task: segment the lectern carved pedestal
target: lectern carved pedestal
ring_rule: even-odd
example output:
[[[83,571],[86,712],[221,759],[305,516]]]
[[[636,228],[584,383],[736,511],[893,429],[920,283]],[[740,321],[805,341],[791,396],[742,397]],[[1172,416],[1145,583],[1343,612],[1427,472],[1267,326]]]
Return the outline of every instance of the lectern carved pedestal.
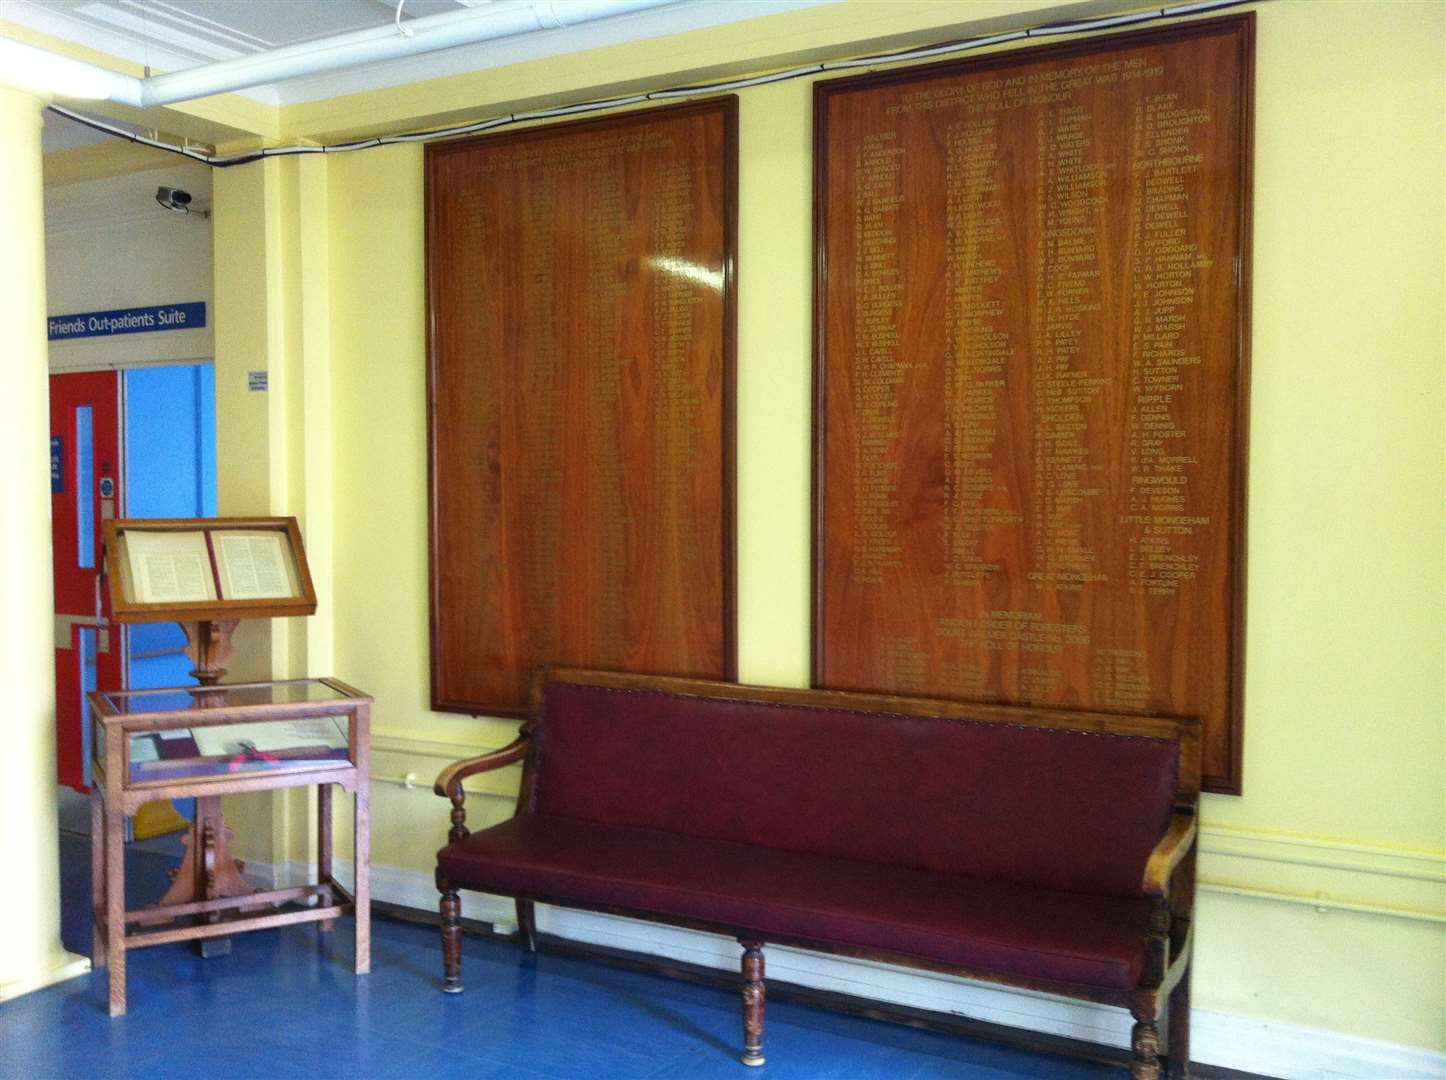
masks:
[[[197,902],[252,895],[256,890],[244,879],[244,862],[231,856],[230,843],[234,835],[224,818],[219,797],[196,798],[196,813],[184,841],[182,864],[171,872],[172,885],[153,908],[168,908]],[[226,673],[225,665],[234,653],[232,638],[239,620],[225,619],[181,623],[187,641],[186,654],[196,666],[190,673],[202,687],[217,686]],[[196,950],[206,958],[230,954],[230,938],[208,938],[195,942]],[[172,922],[174,915],[153,913],[136,919],[142,926]],[[218,912],[194,916],[197,924],[215,924],[220,918]],[[199,694],[198,701],[206,701],[209,695]],[[260,910],[254,906],[241,911]]]

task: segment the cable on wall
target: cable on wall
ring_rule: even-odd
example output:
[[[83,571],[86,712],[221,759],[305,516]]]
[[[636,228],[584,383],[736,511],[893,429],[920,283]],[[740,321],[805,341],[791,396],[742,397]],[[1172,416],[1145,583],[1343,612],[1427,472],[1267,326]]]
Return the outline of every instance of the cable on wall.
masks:
[[[218,155],[152,138],[57,105],[48,106],[50,111],[90,128],[138,144],[182,156],[216,168],[227,168],[273,157],[349,152],[390,145],[425,142],[484,132],[529,121],[581,115],[653,101],[729,92],[826,73],[863,67],[943,57],[1009,42],[1067,34],[1086,34],[1255,3],[1260,0],[1196,0],[1192,2],[1078,22],[1049,24],[1039,27],[844,60],[815,63],[771,73],[722,82],[689,85],[545,109],[511,113],[461,125],[324,145],[297,145],[269,148],[233,155]],[[398,19],[404,2],[398,3]]]

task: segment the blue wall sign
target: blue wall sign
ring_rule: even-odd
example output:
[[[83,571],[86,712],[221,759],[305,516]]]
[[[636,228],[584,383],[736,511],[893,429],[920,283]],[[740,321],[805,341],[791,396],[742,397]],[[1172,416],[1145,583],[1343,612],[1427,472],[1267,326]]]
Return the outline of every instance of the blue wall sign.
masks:
[[[192,302],[53,316],[48,319],[48,340],[53,341],[87,337],[202,328],[206,325],[206,302]]]
[[[61,436],[50,436],[50,469],[51,489],[52,493],[63,493],[64,489],[63,452],[63,440]]]

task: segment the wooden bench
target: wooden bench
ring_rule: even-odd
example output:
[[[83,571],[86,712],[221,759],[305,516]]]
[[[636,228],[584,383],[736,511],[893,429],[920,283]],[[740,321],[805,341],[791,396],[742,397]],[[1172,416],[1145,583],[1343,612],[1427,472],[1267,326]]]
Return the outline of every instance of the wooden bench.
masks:
[[[763,1063],[764,943],[774,943],[934,970],[1126,1008],[1133,1017],[1131,1077],[1187,1076],[1190,947],[1201,738],[1194,722],[751,686],[572,670],[550,670],[538,676],[530,717],[516,743],[443,770],[435,790],[452,801],[450,843],[438,853],[445,991],[460,992],[460,888],[514,897],[522,944],[535,950],[534,901],[617,914],[732,935],[742,944],[743,1063]],[[523,761],[516,816],[469,835],[461,785],[466,776]]]

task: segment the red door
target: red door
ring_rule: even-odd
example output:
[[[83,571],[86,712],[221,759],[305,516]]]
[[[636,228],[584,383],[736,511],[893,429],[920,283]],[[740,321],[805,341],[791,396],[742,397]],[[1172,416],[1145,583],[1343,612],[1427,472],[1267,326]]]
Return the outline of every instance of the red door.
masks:
[[[121,643],[118,628],[108,626],[110,604],[101,582],[102,521],[116,516],[121,505],[118,411],[119,373],[113,371],[56,375],[50,378],[51,464],[57,699],[58,781],[82,791],[87,790],[90,734],[84,711],[86,690],[121,688]]]

